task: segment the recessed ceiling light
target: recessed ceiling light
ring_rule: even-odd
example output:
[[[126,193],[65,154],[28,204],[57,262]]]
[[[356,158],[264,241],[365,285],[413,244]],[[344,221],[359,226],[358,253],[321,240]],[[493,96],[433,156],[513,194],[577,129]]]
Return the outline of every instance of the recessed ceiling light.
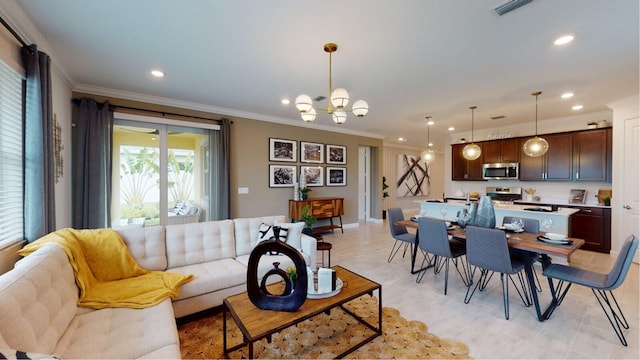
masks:
[[[155,77],[164,77],[165,73],[163,71],[157,70],[153,70],[149,73]]]
[[[571,92],[568,92],[563,94],[562,93],[561,98],[566,99],[573,97],[575,95]]]
[[[285,98],[286,99],[282,99],[281,102],[282,104],[286,105],[290,104],[290,100]]]
[[[583,105],[576,105],[572,107],[572,110],[579,110],[583,109]]]
[[[572,35],[564,35],[554,40],[554,44],[557,45],[564,45],[574,40],[574,36]]]
[[[450,127],[449,126],[448,131],[453,131],[456,129],[454,127]]]
[[[398,141],[403,142],[407,141],[407,139],[402,137],[400,137],[399,136]]]

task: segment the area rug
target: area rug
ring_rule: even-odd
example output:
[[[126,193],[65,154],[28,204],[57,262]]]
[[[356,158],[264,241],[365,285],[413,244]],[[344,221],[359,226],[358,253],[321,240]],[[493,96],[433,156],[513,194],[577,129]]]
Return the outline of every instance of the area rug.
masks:
[[[299,359],[334,358],[355,343],[374,333],[341,309],[336,307],[329,315],[322,314],[273,335],[270,343],[264,339],[254,344],[254,358],[295,358]],[[468,359],[468,348],[463,343],[450,339],[442,339],[428,331],[428,326],[419,321],[410,321],[402,317],[397,309],[383,306],[383,334],[347,356],[347,358],[366,359],[389,359],[393,358],[412,359],[444,358],[457,359]],[[223,359],[223,332],[222,310],[197,319],[179,322],[178,327],[182,357],[186,359]],[[357,314],[372,324],[377,324],[378,305],[376,296],[364,296],[345,304],[345,308]],[[242,334],[229,316],[227,320],[229,347],[242,342]],[[246,347],[229,354],[229,358],[248,358],[248,351]]]

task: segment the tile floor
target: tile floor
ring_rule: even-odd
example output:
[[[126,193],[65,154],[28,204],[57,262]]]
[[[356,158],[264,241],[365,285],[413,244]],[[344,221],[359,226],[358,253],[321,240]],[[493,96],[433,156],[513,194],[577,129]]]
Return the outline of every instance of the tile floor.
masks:
[[[624,284],[614,292],[630,324],[630,329],[623,332],[629,344],[626,348],[620,343],[590,290],[583,287],[573,286],[562,304],[546,322],[538,322],[534,308],[524,306],[512,287],[510,289],[510,321],[504,318],[500,277],[494,275],[485,291],[475,293],[469,304],[463,304],[466,289],[454,268],[450,268],[448,294],[444,296],[444,272],[434,275],[431,269],[418,284],[415,276],[410,274],[410,254],[402,258],[402,251],[388,264],[387,259],[394,241],[389,234],[387,221],[383,224],[361,223],[359,227],[345,229],[343,235],[339,230],[323,235],[325,240],[334,244],[331,255],[332,265],[341,265],[382,284],[383,305],[397,308],[406,319],[423,321],[431,332],[443,338],[452,338],[463,341],[469,347],[471,356],[475,358],[536,358],[583,359],[640,358],[639,347],[639,264],[633,264]],[[607,273],[613,261],[605,254],[578,250],[572,259],[572,265]],[[539,294],[541,306],[546,307],[550,299],[548,284],[538,267],[538,273],[543,285],[543,292]]]

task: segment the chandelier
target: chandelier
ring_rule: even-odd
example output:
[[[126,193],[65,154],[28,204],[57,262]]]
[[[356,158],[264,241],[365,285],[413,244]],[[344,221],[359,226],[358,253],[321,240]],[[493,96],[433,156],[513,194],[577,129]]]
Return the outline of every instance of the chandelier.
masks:
[[[478,106],[471,106],[468,108],[472,110],[472,115],[471,144],[466,145],[463,149],[463,157],[468,160],[475,160],[481,156],[481,150],[480,146],[474,143],[473,135],[474,123],[474,111]]]
[[[343,88],[332,89],[332,55],[338,48],[337,44],[333,43],[328,43],[324,45],[324,51],[329,53],[329,103],[327,109],[322,109],[313,107],[313,101],[310,96],[303,94],[298,96],[295,101],[295,106],[301,114],[302,119],[306,122],[313,122],[318,114],[326,113],[332,115],[333,121],[337,124],[343,124],[347,118],[347,112],[351,112],[357,117],[364,117],[368,112],[369,108],[367,102],[363,100],[358,100],[353,103],[351,111],[345,108],[350,100],[348,92]]]
[[[538,96],[543,92],[538,91],[531,94],[536,97],[536,104],[535,127],[535,137],[528,139],[523,146],[523,150],[526,155],[532,157],[538,157],[543,155],[547,152],[549,145],[547,141],[543,138],[537,136],[538,107]]]
[[[421,153],[421,157],[425,162],[429,162],[433,160],[435,158],[435,154],[433,150],[431,149],[430,136],[430,127],[433,123],[434,122],[430,120],[432,116],[426,116],[425,118],[427,121],[428,131],[428,135],[427,150],[425,150]]]

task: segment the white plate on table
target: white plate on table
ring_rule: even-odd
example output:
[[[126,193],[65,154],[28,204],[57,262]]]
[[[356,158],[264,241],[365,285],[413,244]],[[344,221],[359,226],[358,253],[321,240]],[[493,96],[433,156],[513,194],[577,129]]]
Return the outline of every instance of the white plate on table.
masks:
[[[336,282],[336,290],[330,292],[322,293],[318,293],[316,289],[314,292],[308,292],[307,297],[309,299],[319,299],[331,297],[337,295],[341,290],[343,286],[343,281],[337,277]],[[313,279],[310,280],[313,281]]]
[[[538,236],[538,240],[543,241],[543,242],[555,245],[568,245],[573,243],[573,241],[569,239],[562,239],[560,240],[550,239],[544,236]]]
[[[507,228],[504,226],[498,226],[497,229],[503,230],[515,233],[521,233],[525,231],[524,229],[514,230],[511,228]]]

